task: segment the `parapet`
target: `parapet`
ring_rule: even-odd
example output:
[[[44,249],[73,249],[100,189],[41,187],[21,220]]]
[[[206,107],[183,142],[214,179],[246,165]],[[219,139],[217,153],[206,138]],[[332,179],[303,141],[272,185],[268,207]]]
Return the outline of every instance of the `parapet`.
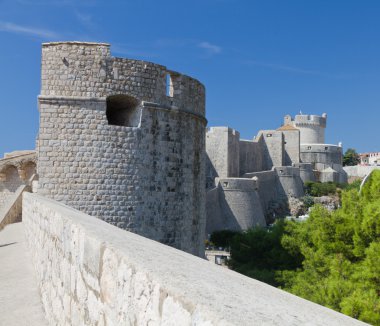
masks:
[[[299,177],[300,175],[300,169],[296,167],[290,166],[282,166],[278,167],[278,166],[273,168],[276,172],[279,177]]]
[[[296,128],[298,126],[310,125],[319,126],[323,128],[327,127],[326,126],[327,118],[327,114],[323,112],[322,116],[314,115],[310,115],[300,114],[295,116],[295,118],[290,120]],[[291,117],[287,115],[284,119],[284,124],[289,124],[289,117]]]
[[[205,88],[200,82],[193,78],[168,69],[164,66],[150,62],[138,60],[112,57],[109,44],[105,43],[71,42],[54,42],[42,44],[42,76],[41,97],[56,97],[93,98],[104,99],[109,96],[127,93],[140,101],[157,103],[170,107],[181,107],[187,110],[204,116],[205,110],[204,100],[205,96]]]
[[[307,152],[326,153],[342,153],[342,147],[338,145],[328,144],[309,144],[305,143],[307,144],[301,144],[300,147],[301,152]]]
[[[151,323],[162,325],[177,325],[181,320],[181,325],[306,325],[365,325],[363,323],[344,315],[230,270],[219,267],[203,259],[193,256],[131,233],[120,230],[111,225],[41,196],[26,194],[23,204],[23,222],[27,239],[34,265],[46,317],[50,324],[56,324],[63,320],[70,325],[94,325],[100,321],[107,325],[124,325],[128,324],[145,325]]]
[[[240,137],[240,133],[236,130],[227,126],[216,126],[214,127],[208,127],[206,131],[206,134],[209,135],[216,135],[224,133],[227,133],[231,135]]]
[[[259,185],[258,182],[258,178],[254,177],[254,178],[247,179],[249,178],[221,178],[216,180],[223,189],[225,191],[235,191],[250,192],[258,190]]]

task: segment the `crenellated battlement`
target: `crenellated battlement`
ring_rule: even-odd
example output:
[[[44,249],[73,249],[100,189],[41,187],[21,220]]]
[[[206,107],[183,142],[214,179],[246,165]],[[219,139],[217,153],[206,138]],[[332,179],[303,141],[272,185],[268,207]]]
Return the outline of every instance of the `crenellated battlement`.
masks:
[[[104,98],[109,96],[127,93],[141,101],[152,102],[165,106],[182,107],[189,111],[204,115],[205,111],[205,88],[200,82],[193,78],[168,69],[162,65],[146,61],[124,58],[111,57],[110,45],[106,43],[66,42],[53,42],[42,44],[42,75],[41,96]]]
[[[325,143],[325,130],[327,122],[327,114],[323,113],[321,116],[317,115],[312,115],[300,114],[295,116],[294,119],[289,115],[284,116],[284,126],[289,125],[294,127],[300,130],[301,140],[301,144],[306,143]]]

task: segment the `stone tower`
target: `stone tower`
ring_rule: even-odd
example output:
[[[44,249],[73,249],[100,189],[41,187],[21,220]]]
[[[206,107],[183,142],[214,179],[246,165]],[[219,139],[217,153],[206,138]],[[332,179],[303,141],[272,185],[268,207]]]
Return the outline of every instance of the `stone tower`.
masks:
[[[203,247],[205,223],[205,179],[204,162],[205,140],[205,90],[203,85],[195,79],[169,70],[163,66],[148,62],[111,57],[109,45],[103,43],[57,42],[42,44],[42,84],[39,98],[40,126],[38,140],[38,153],[39,193],[60,201],[91,215],[102,219],[119,227],[197,255],[203,255]]]
[[[296,115],[293,120],[290,115],[285,116],[284,121],[284,125],[290,125],[300,130],[300,144],[325,144],[325,131],[327,119],[327,114],[323,112],[322,116],[314,115],[303,115],[305,114]]]

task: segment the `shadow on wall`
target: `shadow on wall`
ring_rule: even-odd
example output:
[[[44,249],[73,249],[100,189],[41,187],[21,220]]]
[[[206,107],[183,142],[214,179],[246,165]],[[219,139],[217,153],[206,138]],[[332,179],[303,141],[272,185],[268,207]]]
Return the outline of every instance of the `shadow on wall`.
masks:
[[[206,165],[205,163],[206,169],[206,189],[212,189],[214,186],[215,188],[215,178],[219,176],[218,175],[215,168],[210,159],[207,153],[206,152],[205,158],[206,156]]]
[[[243,231],[239,223],[226,200],[225,193],[221,190],[219,185],[207,192],[207,218],[206,233],[211,234],[216,231],[226,230]]]

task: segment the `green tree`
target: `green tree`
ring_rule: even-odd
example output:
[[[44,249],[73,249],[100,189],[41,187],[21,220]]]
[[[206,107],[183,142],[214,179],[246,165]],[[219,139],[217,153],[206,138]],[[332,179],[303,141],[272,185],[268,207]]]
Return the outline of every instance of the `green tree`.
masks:
[[[278,220],[272,227],[268,229],[257,227],[238,234],[233,237],[231,241],[231,256],[230,267],[240,273],[275,286],[283,285],[281,280],[277,280],[276,276],[277,270],[293,270],[301,266],[301,257],[296,254],[294,255],[287,252],[281,245],[281,239],[284,232],[285,223],[284,220]]]
[[[216,246],[225,248],[230,247],[230,243],[232,239],[235,235],[239,233],[240,232],[228,230],[222,230],[220,231],[216,231],[211,234],[210,241]]]
[[[301,268],[297,270],[277,271],[277,277],[282,284],[284,289],[305,298],[375,325],[380,325],[380,171],[374,171],[360,193],[355,189],[345,190],[342,194],[342,208],[334,212],[329,212],[321,206],[316,206],[312,211],[308,220],[302,223],[287,223],[282,240],[282,245],[289,253],[302,255],[303,259]]]
[[[337,190],[337,185],[341,186],[336,183],[330,181],[330,182],[321,183],[321,182],[306,181],[305,184],[305,190],[308,195],[315,197],[326,196],[331,194],[335,194]]]
[[[320,205],[314,205],[308,220],[301,222],[279,220],[271,229],[255,228],[234,236],[231,240],[231,267],[235,270],[246,275],[282,288],[297,295],[341,312],[353,317],[372,324],[380,326],[380,170],[375,170],[359,193],[359,183],[352,187],[348,187],[341,192],[342,207],[336,211],[330,212]]]
[[[352,166],[356,165],[360,163],[360,157],[356,150],[352,148],[348,148],[344,154],[343,159],[343,166]]]

